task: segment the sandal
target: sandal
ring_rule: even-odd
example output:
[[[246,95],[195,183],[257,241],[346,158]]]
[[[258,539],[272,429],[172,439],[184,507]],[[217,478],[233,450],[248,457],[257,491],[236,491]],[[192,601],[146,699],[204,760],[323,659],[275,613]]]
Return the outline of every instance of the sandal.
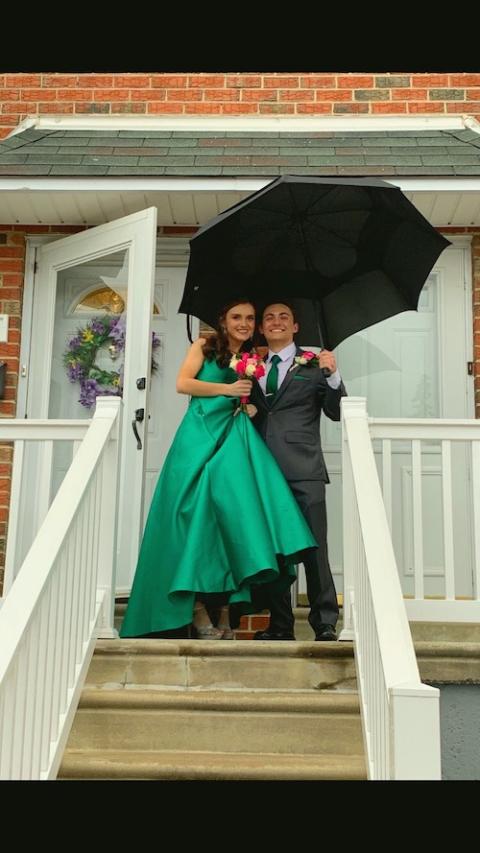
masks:
[[[202,602],[196,602],[194,606],[194,613],[193,626],[197,639],[214,640],[219,640],[223,638],[223,631],[213,626],[209,618],[205,607]],[[204,622],[204,624],[196,624],[196,618],[200,617]]]

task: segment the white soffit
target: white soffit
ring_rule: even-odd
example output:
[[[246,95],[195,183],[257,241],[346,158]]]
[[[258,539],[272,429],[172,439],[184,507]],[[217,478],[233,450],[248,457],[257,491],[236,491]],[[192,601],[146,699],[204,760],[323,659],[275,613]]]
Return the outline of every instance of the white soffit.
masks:
[[[5,188],[5,181],[0,181],[0,224],[41,225],[98,225],[152,206],[157,206],[159,226],[194,226],[203,224],[216,215],[267,184],[268,180],[226,180],[221,189],[218,180],[203,179],[206,188],[198,189],[191,186],[195,181],[185,181],[181,189],[134,188],[116,179],[117,188],[81,189],[70,181],[71,189],[37,189],[32,186],[14,190]],[[401,187],[409,199],[434,226],[480,226],[480,179],[452,179],[423,181],[415,180],[413,189],[408,187],[408,180],[386,179]],[[209,183],[217,185],[207,189]]]

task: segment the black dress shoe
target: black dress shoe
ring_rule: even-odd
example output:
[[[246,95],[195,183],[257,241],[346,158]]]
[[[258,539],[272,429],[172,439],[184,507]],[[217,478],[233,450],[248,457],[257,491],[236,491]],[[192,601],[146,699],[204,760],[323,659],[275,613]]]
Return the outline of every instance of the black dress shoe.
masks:
[[[336,631],[334,626],[329,624],[324,624],[316,631],[315,638],[316,641],[336,641],[337,639]]]
[[[262,631],[257,631],[254,635],[253,639],[256,640],[272,641],[275,640],[295,640],[295,637],[293,633],[285,632],[278,632],[267,630]]]

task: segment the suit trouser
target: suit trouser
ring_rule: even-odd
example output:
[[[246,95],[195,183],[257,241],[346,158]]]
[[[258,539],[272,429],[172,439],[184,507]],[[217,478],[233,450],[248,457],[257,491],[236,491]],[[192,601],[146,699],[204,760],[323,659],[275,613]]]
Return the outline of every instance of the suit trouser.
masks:
[[[290,486],[300,508],[319,546],[316,550],[308,551],[304,557],[304,562],[307,586],[307,595],[310,607],[309,622],[315,632],[324,624],[336,625],[339,611],[336,592],[328,558],[327,537],[327,518],[325,496],[325,484],[321,481],[289,481]],[[271,612],[270,627],[271,631],[293,632],[294,623],[290,591],[278,593],[273,582],[268,589],[268,606]]]

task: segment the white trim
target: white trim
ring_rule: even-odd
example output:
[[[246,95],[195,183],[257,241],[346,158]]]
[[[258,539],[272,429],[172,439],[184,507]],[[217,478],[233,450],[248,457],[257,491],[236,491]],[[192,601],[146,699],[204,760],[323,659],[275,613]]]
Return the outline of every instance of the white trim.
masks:
[[[122,177],[44,177],[26,176],[10,178],[6,177],[0,178],[0,191],[63,191],[67,192],[78,191],[99,192],[103,191],[142,192],[146,191],[179,192],[226,192],[230,191],[251,193],[262,189],[279,175],[269,177],[253,178],[229,176],[223,177],[146,177],[132,178],[128,176]],[[380,178],[406,192],[476,192],[480,191],[480,177],[451,177],[447,176],[431,177],[404,177],[385,175]],[[348,181],[348,176],[331,176],[333,182]],[[361,176],[350,176],[356,180],[360,177],[364,177],[368,183],[369,175]],[[380,176],[373,176],[376,180]]]
[[[436,114],[416,116],[403,115],[385,116],[277,116],[273,117],[249,116],[196,116],[184,115],[180,117],[176,114],[168,116],[106,115],[53,115],[29,116],[19,123],[9,136],[17,135],[27,129],[64,130],[68,129],[85,130],[159,130],[240,131],[313,132],[319,130],[355,131],[392,130],[418,130],[471,129],[480,134],[480,125],[475,118],[466,113],[457,115],[440,115]]]

